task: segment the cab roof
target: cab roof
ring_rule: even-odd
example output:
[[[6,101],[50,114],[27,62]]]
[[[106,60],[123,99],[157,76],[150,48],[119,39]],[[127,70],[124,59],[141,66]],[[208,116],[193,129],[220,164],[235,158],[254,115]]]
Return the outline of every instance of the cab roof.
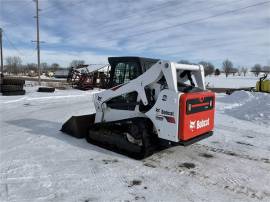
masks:
[[[108,60],[110,64],[111,65],[117,62],[136,62],[140,63],[141,66],[143,66],[143,64],[151,62],[149,63],[155,63],[160,60],[159,59],[147,58],[143,57],[131,56],[124,56],[122,57],[109,57]]]

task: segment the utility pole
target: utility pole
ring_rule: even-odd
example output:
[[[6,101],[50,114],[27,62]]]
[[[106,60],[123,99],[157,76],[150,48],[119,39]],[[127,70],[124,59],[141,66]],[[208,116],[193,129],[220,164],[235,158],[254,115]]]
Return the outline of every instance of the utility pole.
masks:
[[[1,57],[1,73],[0,78],[1,76],[0,80],[1,78],[1,85],[3,81],[2,82],[3,76],[3,52],[2,45],[3,44],[2,41],[3,36],[2,38],[2,33],[3,31],[1,27],[0,30],[0,43]]]
[[[36,39],[37,47],[37,60],[38,76],[38,81],[39,85],[41,85],[41,81],[40,76],[41,73],[40,68],[40,46],[39,31],[39,10],[40,12],[39,8],[39,4],[38,0],[35,0],[36,4],[36,17],[35,15],[36,21],[36,25],[37,33],[36,31],[37,35]]]

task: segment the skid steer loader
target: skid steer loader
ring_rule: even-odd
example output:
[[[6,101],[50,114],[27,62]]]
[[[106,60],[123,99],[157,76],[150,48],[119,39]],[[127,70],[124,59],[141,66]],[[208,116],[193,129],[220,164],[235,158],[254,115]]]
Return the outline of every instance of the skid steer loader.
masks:
[[[190,65],[173,63],[168,61],[136,57],[110,57],[108,59],[111,66],[109,82],[107,83],[109,89],[95,94],[93,98],[96,111],[95,114],[71,117],[62,127],[61,131],[78,138],[84,138],[89,142],[129,156],[137,159],[141,159],[150,155],[158,148],[161,143],[188,145],[210,136],[212,132],[214,124],[214,119],[215,97],[214,93],[206,90],[204,79],[204,68],[200,65]]]

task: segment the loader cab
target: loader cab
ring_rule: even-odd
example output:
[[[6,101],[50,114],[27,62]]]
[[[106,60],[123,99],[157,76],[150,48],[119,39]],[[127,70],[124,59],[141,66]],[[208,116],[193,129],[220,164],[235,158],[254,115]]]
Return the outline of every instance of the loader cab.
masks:
[[[110,76],[108,86],[108,88],[113,88],[120,85],[128,82],[131,80],[135,79],[146,71],[153,65],[160,60],[156,59],[155,59],[136,57],[109,57],[108,59],[111,67]],[[138,94],[137,92],[129,92],[131,93],[124,94],[113,98],[106,103],[108,107],[112,108],[113,109],[130,110],[134,110],[135,108],[138,104],[137,100]]]
[[[108,60],[111,67],[110,76],[108,86],[108,88],[111,88],[129,81],[135,79],[147,70],[159,60],[157,59],[146,58],[138,57],[109,57]]]

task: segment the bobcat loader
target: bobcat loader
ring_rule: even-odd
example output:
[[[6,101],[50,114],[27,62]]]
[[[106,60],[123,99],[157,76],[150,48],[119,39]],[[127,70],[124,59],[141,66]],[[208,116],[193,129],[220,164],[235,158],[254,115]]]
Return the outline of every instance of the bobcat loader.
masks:
[[[95,94],[93,98],[96,111],[95,114],[76,116],[71,117],[62,127],[61,131],[78,138],[84,138],[90,143],[98,145],[121,153],[137,159],[141,159],[150,155],[158,148],[161,143],[188,145],[210,136],[214,126],[215,93],[205,89],[204,74],[204,68],[200,65],[196,65],[178,64],[173,62],[146,58],[132,57],[110,57],[108,59],[111,67],[108,89]]]

